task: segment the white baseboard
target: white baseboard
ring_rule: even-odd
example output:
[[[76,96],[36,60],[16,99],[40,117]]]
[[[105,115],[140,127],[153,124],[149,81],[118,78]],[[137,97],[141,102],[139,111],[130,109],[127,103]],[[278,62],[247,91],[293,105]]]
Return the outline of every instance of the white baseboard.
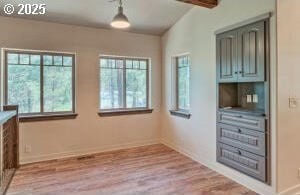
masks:
[[[255,180],[247,176],[242,175],[238,172],[224,166],[216,162],[213,162],[204,156],[200,156],[187,150],[183,148],[181,148],[174,144],[165,140],[161,140],[161,143],[188,157],[198,162],[215,171],[225,176],[242,185],[262,195],[276,195],[275,188],[274,188],[265,184]]]
[[[140,142],[135,142],[123,144],[105,146],[97,148],[93,148],[80,150],[69,151],[60,153],[55,153],[43,155],[30,156],[22,157],[20,159],[20,164],[22,165],[32,163],[45,161],[59,159],[84,155],[99,153],[104,152],[112,151],[121,149],[125,149],[143,146],[151,145],[155,144],[159,144],[161,142],[158,140],[148,140]]]
[[[279,193],[279,195],[300,195],[300,184],[295,186],[294,186],[286,190]]]

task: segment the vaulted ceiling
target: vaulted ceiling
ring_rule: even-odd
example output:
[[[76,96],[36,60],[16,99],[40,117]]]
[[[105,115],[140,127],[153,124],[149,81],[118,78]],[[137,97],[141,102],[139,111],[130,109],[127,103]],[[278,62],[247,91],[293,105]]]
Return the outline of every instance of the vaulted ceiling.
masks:
[[[18,14],[9,15],[9,17],[13,17],[26,18],[36,20],[47,21],[67,24],[78,25],[101,28],[111,28],[109,24],[114,16],[117,12],[118,2],[110,2],[110,0],[1,0],[0,3],[1,8],[7,3],[15,5],[28,3],[29,4],[35,3],[42,4],[46,4],[46,15],[16,15]],[[173,0],[123,0],[124,10],[125,13],[128,17],[132,25],[129,31],[133,32],[149,34],[160,35],[166,31],[194,6],[192,5]],[[2,10],[1,10],[1,16],[8,16]]]

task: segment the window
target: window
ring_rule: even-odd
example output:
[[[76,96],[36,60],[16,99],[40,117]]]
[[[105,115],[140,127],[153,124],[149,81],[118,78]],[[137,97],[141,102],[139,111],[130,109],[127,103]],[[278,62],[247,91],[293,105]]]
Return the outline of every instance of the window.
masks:
[[[6,95],[5,100],[8,105],[19,105],[19,111],[21,116],[46,115],[68,113],[74,113],[75,109],[74,102],[74,55],[70,54],[51,53],[27,51],[5,51],[6,61]]]
[[[178,110],[188,112],[190,108],[190,72],[189,57],[187,56],[181,56],[176,58],[176,62],[177,82],[177,86],[176,84],[177,92],[177,108]]]
[[[113,57],[101,56],[100,59],[100,110],[126,110],[147,109],[149,105],[149,59],[140,59],[120,57]]]
[[[175,70],[176,86],[176,93],[173,93],[177,96],[175,97],[176,101],[175,109],[169,112],[173,115],[178,116],[186,118],[190,118],[190,112],[189,114],[190,108],[190,62],[188,54],[183,56],[179,56],[174,58],[176,72]]]

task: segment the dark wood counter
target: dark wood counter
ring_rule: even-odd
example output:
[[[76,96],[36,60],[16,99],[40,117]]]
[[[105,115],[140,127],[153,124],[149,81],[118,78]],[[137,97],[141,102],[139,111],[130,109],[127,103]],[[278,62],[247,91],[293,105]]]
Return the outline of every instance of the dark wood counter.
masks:
[[[1,176],[1,181],[0,194],[5,194],[6,191],[13,177],[16,170],[19,166],[19,126],[18,111],[18,107],[16,106],[4,106],[4,111],[1,116],[3,116],[1,121],[3,122],[1,129],[1,146],[2,150],[1,155],[1,168],[0,172]]]

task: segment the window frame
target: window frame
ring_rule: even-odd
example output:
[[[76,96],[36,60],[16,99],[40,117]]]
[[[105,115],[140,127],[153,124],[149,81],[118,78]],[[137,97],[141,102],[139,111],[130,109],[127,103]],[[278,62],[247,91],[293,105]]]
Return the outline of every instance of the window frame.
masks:
[[[75,69],[76,65],[76,53],[58,52],[46,51],[34,50],[30,50],[8,49],[3,49],[4,53],[4,102],[7,106],[8,102],[8,54],[18,54],[39,55],[41,60],[39,65],[40,69],[40,112],[28,113],[23,113],[19,114],[21,122],[47,120],[69,119],[77,117],[76,110],[76,86],[75,88],[76,80],[76,73]],[[72,66],[71,64],[72,70],[72,111],[68,111],[44,112],[44,62],[43,57],[48,55],[53,56],[57,55],[62,56],[72,57]],[[20,59],[17,60],[20,61]]]
[[[170,114],[175,116],[184,118],[189,119],[190,119],[191,115],[190,113],[191,107],[188,108],[190,109],[183,109],[179,108],[179,59],[182,58],[187,57],[188,59],[188,63],[189,73],[190,75],[190,66],[191,68],[190,59],[190,55],[189,53],[185,53],[185,54],[173,56],[173,63],[175,67],[175,70],[173,74],[175,74],[175,79],[172,81],[175,82],[175,93],[172,94],[175,95],[175,102],[174,109],[170,110],[169,109]],[[189,80],[189,89],[190,87],[190,78]],[[189,95],[189,102],[190,100],[190,94]],[[190,93],[190,89],[189,92]]]
[[[99,93],[98,91],[99,97],[99,108],[98,108],[100,117],[101,116],[107,116],[122,115],[135,114],[152,113],[153,109],[150,109],[150,58],[134,57],[121,56],[105,55],[100,55],[98,59],[99,59],[99,63],[98,65],[99,69],[98,73]],[[123,73],[123,95],[123,100],[122,98],[123,103],[123,107],[121,108],[115,108],[101,109],[101,68],[102,70],[101,63],[101,59],[114,60],[122,60],[123,62],[123,69],[122,67]],[[127,108],[126,81],[126,73],[128,68],[126,66],[126,62],[127,60],[136,61],[146,61],[146,107]]]

